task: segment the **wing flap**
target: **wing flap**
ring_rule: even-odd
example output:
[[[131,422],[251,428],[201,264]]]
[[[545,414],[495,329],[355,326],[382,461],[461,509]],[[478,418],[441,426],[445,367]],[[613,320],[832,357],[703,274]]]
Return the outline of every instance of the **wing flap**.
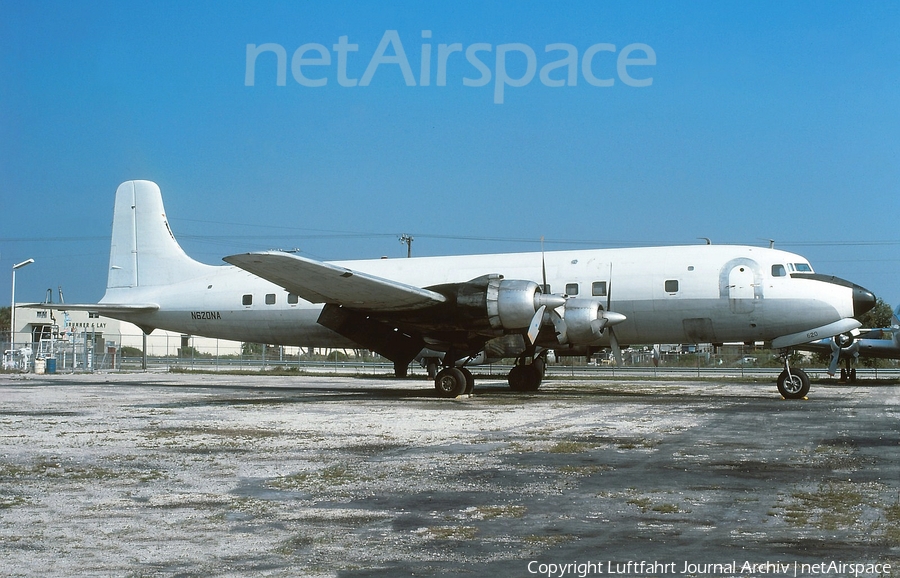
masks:
[[[360,310],[379,311],[398,311],[422,309],[445,302],[447,298],[437,292],[352,270],[333,264],[318,261],[283,252],[267,251],[225,256],[224,261],[278,285],[306,300],[315,303],[330,303],[349,307]]]

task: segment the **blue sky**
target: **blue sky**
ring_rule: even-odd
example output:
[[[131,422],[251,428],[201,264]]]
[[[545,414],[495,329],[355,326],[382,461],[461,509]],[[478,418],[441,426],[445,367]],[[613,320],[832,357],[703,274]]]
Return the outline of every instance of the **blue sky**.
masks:
[[[173,230],[188,254],[208,263],[221,263],[222,256],[253,250],[295,247],[314,259],[405,257],[399,234],[413,234],[413,255],[538,250],[542,235],[549,249],[695,243],[704,236],[718,243],[769,244],[807,256],[818,271],[857,281],[895,307],[900,301],[900,199],[900,5],[893,2],[565,2],[397,2],[388,7],[379,2],[27,2],[0,0],[0,185],[0,272],[29,257],[37,261],[17,274],[17,301],[42,301],[48,288],[62,286],[67,302],[96,302],[105,286],[114,190],[125,179],[149,179],[160,184]],[[287,54],[285,86],[278,86],[275,52],[258,56],[253,86],[246,86],[247,45],[278,44]],[[303,86],[291,72],[294,53],[303,45],[324,46],[331,64],[298,63],[301,73],[325,86]],[[509,84],[529,79],[526,48],[534,52],[535,72],[525,86],[502,86],[503,103],[496,102],[500,47]],[[358,85],[341,86],[336,46],[344,35],[357,50],[346,53],[345,77]],[[490,47],[474,55],[491,72],[490,82],[476,87],[480,73],[464,52],[479,43]],[[575,47],[577,65],[540,72],[569,53],[545,48],[556,43]],[[462,47],[446,57],[446,86],[437,86],[438,50],[441,45]],[[622,55],[632,45],[649,46],[656,64],[631,64],[619,75],[619,58],[650,59],[645,49]],[[589,73],[613,86],[593,86],[583,71],[582,57],[597,44]],[[428,86],[421,86],[422,45],[430,47]],[[400,45],[409,64],[414,86],[409,86],[396,51]],[[367,86],[359,85],[373,59],[376,65]],[[569,78],[574,73],[574,86],[547,86]],[[627,77],[643,81],[650,86],[628,86]],[[322,58],[315,48],[299,57]]]

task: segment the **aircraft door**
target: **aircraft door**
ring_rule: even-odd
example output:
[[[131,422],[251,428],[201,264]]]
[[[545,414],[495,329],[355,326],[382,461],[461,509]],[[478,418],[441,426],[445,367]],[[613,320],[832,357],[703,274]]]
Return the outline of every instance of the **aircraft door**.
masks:
[[[750,313],[754,311],[757,291],[756,275],[753,267],[745,263],[734,265],[728,274],[728,297],[731,310],[735,313]]]

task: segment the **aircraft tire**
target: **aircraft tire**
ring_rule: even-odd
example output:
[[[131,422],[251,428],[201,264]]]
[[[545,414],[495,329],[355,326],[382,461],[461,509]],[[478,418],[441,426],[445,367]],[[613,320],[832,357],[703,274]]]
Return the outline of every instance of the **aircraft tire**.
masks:
[[[473,375],[470,370],[465,367],[456,368],[464,375],[466,384],[464,394],[472,394],[474,390],[475,384],[475,379]]]
[[[449,367],[441,370],[435,378],[435,387],[441,397],[451,398],[456,397],[464,393],[466,389],[466,376],[457,368],[453,367]]]
[[[528,364],[524,365],[518,365],[514,366],[508,375],[508,381],[510,388],[514,391],[526,392],[537,391],[542,381],[541,369],[533,364]]]
[[[782,396],[786,399],[804,399],[810,390],[810,381],[808,376],[803,370],[797,369],[792,369],[790,373],[790,379],[788,379],[788,372],[784,371],[780,374],[777,380],[777,387]]]

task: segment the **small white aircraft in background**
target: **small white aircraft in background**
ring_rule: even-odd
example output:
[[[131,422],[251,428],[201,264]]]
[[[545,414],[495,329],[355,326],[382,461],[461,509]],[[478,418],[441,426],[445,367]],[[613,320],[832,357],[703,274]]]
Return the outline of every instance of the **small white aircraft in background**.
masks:
[[[798,349],[822,353],[831,353],[831,359],[827,371],[829,375],[835,375],[839,364],[842,359],[846,364],[841,369],[840,381],[856,382],[856,369],[854,365],[860,357],[864,357],[887,359],[900,359],[900,305],[893,313],[890,327],[873,329],[865,329],[855,330],[797,346]]]
[[[517,358],[507,380],[514,390],[533,391],[540,386],[546,354],[551,349],[559,355],[584,355],[609,346],[620,360],[621,344],[670,343],[709,343],[771,341],[773,347],[782,350],[785,368],[778,379],[778,389],[785,398],[803,398],[810,388],[807,374],[788,365],[790,348],[810,340],[842,334],[861,326],[854,318],[875,306],[875,295],[856,284],[814,272],[805,257],[775,249],[746,246],[708,245],[610,249],[323,262],[275,250],[225,256],[226,266],[211,266],[194,261],[183,252],[169,227],[158,185],[148,181],[127,181],[116,192],[107,290],[98,304],[66,305],[67,309],[86,310],[133,323],[147,333],[159,328],[206,337],[279,345],[369,349],[393,361],[396,375],[405,375],[408,364],[423,350],[444,352],[445,366],[435,376],[435,388],[445,397],[473,391],[473,374],[453,361],[479,356]]]

